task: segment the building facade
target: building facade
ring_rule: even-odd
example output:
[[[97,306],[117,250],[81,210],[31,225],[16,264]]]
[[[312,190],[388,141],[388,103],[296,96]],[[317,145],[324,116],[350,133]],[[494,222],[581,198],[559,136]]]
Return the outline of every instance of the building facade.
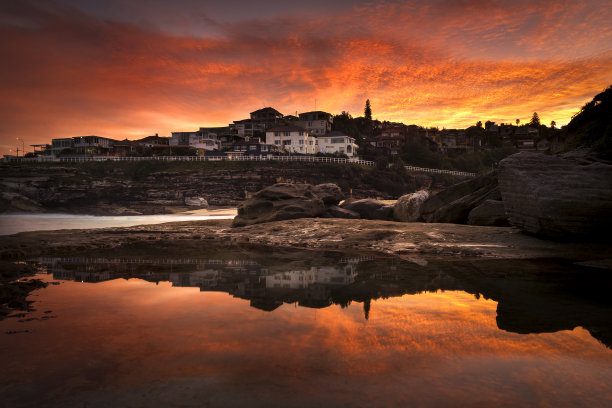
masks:
[[[312,111],[312,112],[299,113],[299,120],[294,122],[294,124],[307,130],[311,135],[318,136],[330,133],[333,121],[333,116],[329,113],[321,111]]]
[[[268,144],[272,144],[289,153],[314,154],[317,152],[316,138],[312,136],[304,129],[300,127],[291,125],[282,125],[278,126],[274,126],[266,132],[266,141]]]
[[[355,139],[339,131],[334,131],[318,137],[317,136],[318,151],[322,153],[343,154],[349,157],[355,157],[358,146],[355,142]]]

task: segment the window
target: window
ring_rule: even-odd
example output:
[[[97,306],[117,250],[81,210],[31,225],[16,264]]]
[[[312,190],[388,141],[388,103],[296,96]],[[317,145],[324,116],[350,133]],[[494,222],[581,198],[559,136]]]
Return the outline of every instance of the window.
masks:
[[[300,146],[299,150],[300,148],[300,151],[303,151],[303,147]]]
[[[290,136],[290,132],[284,132],[284,136],[290,137],[288,136]]]
[[[303,145],[304,144],[304,140],[300,139],[299,142],[300,145]]]
[[[268,146],[266,145],[262,145],[261,147],[261,151],[268,151]]]
[[[304,136],[304,132],[299,132],[299,136]]]
[[[274,136],[279,137],[280,136],[280,132],[274,132]]]
[[[254,151],[257,150],[257,145],[250,145],[249,147],[249,151],[250,150]]]
[[[283,143],[284,146],[293,144],[291,142],[291,141],[292,140],[284,140]]]
[[[275,145],[280,145],[280,143],[281,145],[280,140],[275,140],[274,144],[275,142]]]

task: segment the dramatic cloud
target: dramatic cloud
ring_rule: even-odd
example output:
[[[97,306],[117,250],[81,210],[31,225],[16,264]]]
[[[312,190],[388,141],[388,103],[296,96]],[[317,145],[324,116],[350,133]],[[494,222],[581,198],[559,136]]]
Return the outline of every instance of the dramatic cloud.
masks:
[[[94,134],[121,139],[230,123],[263,106],[272,106],[286,114],[317,108],[336,113],[345,110],[359,116],[366,98],[371,99],[375,118],[432,126],[463,127],[480,120],[509,121],[528,119],[535,110],[546,123],[552,120],[564,125],[581,105],[612,82],[612,13],[604,1],[578,2],[550,1],[504,1],[363,2],[353,7],[346,3],[327,9],[322,1],[310,6],[284,6],[269,0],[263,12],[247,12],[229,1],[226,7],[184,0],[174,9],[155,1],[146,11],[128,2],[116,0],[103,7],[96,2],[65,2],[3,2],[0,6],[1,53],[0,153],[16,147],[15,137],[30,144],[47,142],[54,137]]]

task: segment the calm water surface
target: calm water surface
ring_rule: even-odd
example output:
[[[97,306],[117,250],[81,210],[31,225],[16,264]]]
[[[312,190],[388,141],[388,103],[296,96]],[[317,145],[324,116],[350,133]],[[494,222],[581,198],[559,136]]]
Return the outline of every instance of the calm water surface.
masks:
[[[118,253],[66,258],[30,259],[44,266],[39,277],[52,284],[31,294],[35,311],[0,320],[0,395],[5,407],[47,406],[80,407],[140,406],[185,407],[448,406],[502,406],[597,407],[612,406],[611,304],[607,298],[611,284],[605,274],[561,264],[505,261],[404,263],[388,259],[329,253],[239,250],[197,257],[139,257]]]
[[[236,209],[222,209],[218,210],[200,210],[187,213],[157,215],[111,216],[78,215],[70,214],[16,214],[0,215],[0,235],[7,235],[29,231],[72,229],[82,229],[116,227],[126,227],[138,225],[156,224],[168,222],[204,220],[215,219],[233,219],[236,214]]]

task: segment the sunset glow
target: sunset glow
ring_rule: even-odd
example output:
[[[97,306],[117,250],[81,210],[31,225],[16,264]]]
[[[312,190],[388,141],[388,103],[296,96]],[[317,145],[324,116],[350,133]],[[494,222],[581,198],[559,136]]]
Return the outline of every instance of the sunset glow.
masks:
[[[118,139],[134,139],[157,133],[168,136],[171,131],[195,130],[201,126],[221,126],[247,117],[250,111],[269,105],[286,114],[318,109],[336,114],[346,110],[359,117],[366,99],[371,99],[374,118],[427,126],[466,127],[480,120],[502,122],[527,121],[536,110],[546,125],[554,120],[558,126],[566,124],[581,105],[612,83],[612,9],[607,1],[430,1],[340,1],[331,6],[322,1],[293,4],[271,0],[250,5],[237,1],[207,2],[185,0],[168,3],[153,0],[145,6],[126,1],[34,1],[0,2],[0,51],[4,57],[0,69],[0,155],[17,148],[16,137],[28,144],[47,143],[51,138],[93,134]]]

